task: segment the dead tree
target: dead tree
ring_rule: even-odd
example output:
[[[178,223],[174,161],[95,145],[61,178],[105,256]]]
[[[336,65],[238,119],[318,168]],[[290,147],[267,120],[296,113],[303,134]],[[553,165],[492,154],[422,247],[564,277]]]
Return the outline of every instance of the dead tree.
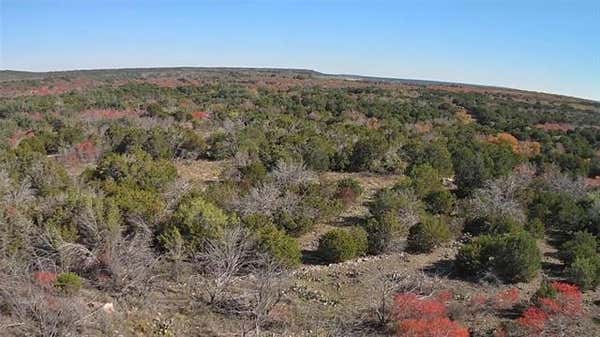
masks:
[[[13,335],[34,336],[65,337],[78,335],[78,330],[90,319],[94,312],[78,297],[64,297],[59,295],[48,286],[40,282],[37,283],[33,281],[28,268],[21,263],[9,263],[4,259],[0,268],[0,317],[0,328],[1,334]]]
[[[200,284],[207,295],[209,304],[213,304],[220,300],[231,285],[239,273],[250,264],[253,249],[255,245],[251,235],[247,230],[241,227],[234,227],[226,230],[221,238],[206,241],[203,250],[195,256],[196,263],[200,270],[199,274],[194,277],[200,277]]]
[[[288,274],[275,259],[267,255],[262,255],[253,269],[251,274],[252,278],[252,285],[249,290],[251,301],[251,307],[250,312],[254,320],[255,337],[261,336],[261,327],[268,321],[270,313],[281,301],[287,288],[289,279]]]

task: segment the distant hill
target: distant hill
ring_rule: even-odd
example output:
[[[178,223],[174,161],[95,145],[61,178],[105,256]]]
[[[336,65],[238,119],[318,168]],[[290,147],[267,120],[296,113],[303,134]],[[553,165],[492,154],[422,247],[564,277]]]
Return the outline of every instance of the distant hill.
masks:
[[[461,89],[463,91],[475,91],[490,90],[511,93],[517,93],[550,95],[558,97],[565,97],[590,102],[597,102],[592,100],[549,93],[529,91],[525,90],[494,86],[442,81],[369,76],[349,74],[330,74],[308,69],[224,67],[159,67],[157,68],[130,68],[108,69],[93,69],[41,72],[36,72],[9,70],[0,70],[0,82],[26,80],[69,79],[84,77],[99,80],[106,79],[118,79],[145,78],[155,76],[165,77],[167,76],[200,75],[264,74],[291,76],[305,76],[317,79],[332,80],[361,81],[419,86]]]

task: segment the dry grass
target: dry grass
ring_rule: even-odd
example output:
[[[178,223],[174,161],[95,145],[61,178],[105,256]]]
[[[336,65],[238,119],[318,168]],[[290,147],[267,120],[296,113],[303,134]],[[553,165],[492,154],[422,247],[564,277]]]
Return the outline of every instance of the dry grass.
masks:
[[[230,166],[230,162],[226,160],[222,161],[194,160],[196,161],[188,160],[182,160],[174,162],[180,177],[191,182],[200,183],[206,183],[219,181],[224,170]]]

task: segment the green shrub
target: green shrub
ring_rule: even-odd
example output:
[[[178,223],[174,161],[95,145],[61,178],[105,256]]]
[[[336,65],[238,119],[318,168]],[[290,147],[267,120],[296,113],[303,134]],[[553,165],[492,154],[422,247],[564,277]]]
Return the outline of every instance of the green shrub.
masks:
[[[410,228],[407,240],[409,251],[418,252],[422,253],[429,252],[443,243],[449,241],[451,237],[451,232],[447,224],[439,217],[425,217],[423,221]]]
[[[426,206],[429,211],[434,214],[449,214],[454,208],[456,200],[454,196],[450,191],[446,190],[441,190],[429,193],[425,198]]]
[[[600,283],[600,256],[595,255],[588,257],[576,257],[574,261],[566,268],[565,273],[569,281],[577,285],[582,289],[595,289]]]
[[[485,234],[494,235],[512,233],[518,232],[523,230],[523,226],[517,221],[511,218],[505,217],[479,217],[472,219],[468,220],[465,225],[465,231],[470,233],[474,235],[480,235]]]
[[[529,213],[531,218],[539,218],[546,224],[551,227],[562,231],[571,232],[579,231],[585,229],[587,217],[585,210],[585,206],[582,202],[575,199],[570,195],[566,193],[550,192],[545,192],[538,193],[529,205]]]
[[[260,213],[256,213],[243,217],[241,220],[242,224],[246,227],[254,231],[260,230],[261,228],[273,226],[275,224],[270,217],[266,215]]]
[[[175,147],[172,140],[176,137],[180,137],[182,132],[169,129],[162,129],[158,127],[154,127],[149,129],[116,125],[111,127],[107,132],[107,136],[110,140],[113,151],[120,154],[132,153],[141,149],[150,155],[155,159],[170,159],[174,157],[175,151]]]
[[[400,187],[391,189],[389,188],[378,191],[369,207],[370,212],[374,217],[367,222],[365,228],[369,235],[369,251],[374,254],[382,253],[390,248],[390,244],[398,238],[407,234],[410,226],[414,224],[422,212],[423,214],[422,205],[409,193]]]
[[[462,246],[458,252],[455,261],[455,267],[458,272],[466,276],[477,276],[483,273],[489,269],[489,257],[488,253],[489,247],[493,245],[494,238],[488,235],[483,235],[476,238],[470,242]]]
[[[210,202],[223,209],[230,209],[227,207],[231,206],[231,202],[237,197],[239,188],[231,181],[225,181],[219,182],[211,183],[206,189],[203,194],[205,199]]]
[[[420,164],[422,165],[413,166],[411,170],[408,175],[411,179],[411,186],[417,195],[421,198],[423,198],[431,193],[442,190],[443,188],[442,182],[442,178],[438,171],[428,164]]]
[[[327,171],[330,167],[330,160],[335,150],[333,146],[327,142],[326,138],[313,136],[308,141],[303,148],[302,153],[302,158],[304,163],[310,168],[316,171]]]
[[[305,217],[314,219],[315,220],[326,221],[338,215],[343,211],[344,207],[343,201],[335,197],[336,191],[336,185],[331,183],[311,183],[295,187],[301,198],[300,206],[296,213]]]
[[[268,253],[272,256],[282,265],[288,268],[292,268],[298,266],[301,261],[301,250],[297,240],[287,235],[284,230],[278,229],[269,216],[257,213],[242,218],[242,224],[253,231],[256,235],[258,244],[261,251]]]
[[[93,217],[97,222],[97,231],[108,231],[112,233],[119,231],[122,223],[121,213],[117,205],[109,198],[105,198],[89,192],[74,189],[70,189],[58,200],[54,202],[53,207],[49,209],[37,219],[37,223],[54,235],[58,235],[63,240],[69,242],[84,242],[97,240],[94,232],[82,230],[79,221],[82,211],[86,211],[87,215]]]
[[[153,160],[149,154],[140,150],[136,150],[131,153],[125,154],[110,154],[103,158],[98,164],[94,174],[94,178],[108,183],[113,182],[121,186],[125,185],[146,190],[159,190],[167,184],[175,179],[177,175],[177,171],[173,163],[167,160]]]
[[[540,285],[540,286],[536,292],[532,297],[533,301],[536,302],[540,299],[546,298],[550,298],[552,299],[556,298],[558,293],[555,287],[552,286],[551,283],[546,280],[543,280]]]
[[[159,234],[157,238],[165,252],[172,258],[177,258],[184,253],[185,241],[179,231],[179,229],[173,226],[169,226],[160,234]]]
[[[152,128],[146,132],[146,139],[141,148],[153,157],[151,158],[158,159],[170,159],[174,157],[175,152],[173,146],[169,143],[171,143],[171,139],[176,138],[170,134],[169,130],[164,130],[157,128]]]
[[[267,170],[261,161],[254,161],[248,165],[239,169],[242,176],[242,180],[249,185],[255,186],[266,178],[267,174]]]
[[[76,274],[71,272],[67,272],[65,273],[60,273],[57,277],[55,284],[55,288],[56,287],[66,294],[72,295],[78,293],[82,286],[82,281],[80,277]]]
[[[300,235],[307,232],[313,227],[314,223],[312,219],[307,216],[300,214],[291,214],[287,212],[279,210],[275,213],[274,217],[274,221],[277,226],[284,229],[288,233],[295,236]]]
[[[389,147],[389,143],[381,133],[372,133],[369,137],[363,138],[354,144],[353,150],[350,159],[350,169],[353,171],[360,171],[367,170],[377,172],[383,170],[382,160]]]
[[[429,164],[444,176],[449,177],[453,175],[452,158],[445,143],[441,140],[425,143],[419,140],[413,139],[403,147],[404,152],[408,155],[413,166],[423,164]]]
[[[497,144],[483,143],[475,141],[472,139],[462,139],[462,142],[455,142],[459,139],[454,139],[452,145],[448,147],[452,153],[452,158],[455,175],[455,181],[458,187],[457,192],[459,196],[467,196],[474,190],[481,187],[489,179],[509,173],[519,161],[519,157],[514,153],[509,145],[505,144]]]
[[[370,254],[380,254],[388,251],[393,243],[399,236],[404,235],[408,232],[408,229],[400,223],[398,216],[388,212],[378,219],[374,218],[369,219],[366,224],[365,227],[368,237],[368,249]]]
[[[108,192],[109,199],[117,205],[125,215],[142,216],[148,220],[155,220],[165,209],[165,203],[160,193],[156,191],[139,189],[135,187],[112,184],[105,184],[105,191]]]
[[[232,157],[237,151],[237,145],[232,135],[220,132],[212,134],[208,141],[208,149],[206,153],[207,158],[215,160],[221,160]]]
[[[595,236],[587,232],[576,232],[572,239],[564,243],[561,247],[560,252],[560,256],[563,261],[567,264],[571,264],[575,259],[580,258],[587,258],[592,257],[597,255],[597,240]]]
[[[545,231],[545,226],[542,220],[538,218],[534,218],[527,222],[525,226],[525,230],[526,230],[534,237],[538,239],[539,239],[543,238]]]
[[[38,153],[30,153],[26,154],[18,154],[19,158],[12,158],[9,160],[17,162],[11,162],[9,167],[13,167],[16,174],[22,179],[28,179],[33,189],[41,196],[53,196],[65,191],[70,184],[70,178],[64,166],[58,161],[54,159]]]
[[[346,178],[339,180],[336,184],[336,192],[335,197],[341,200],[346,207],[355,202],[360,197],[363,192],[363,190],[359,182],[352,178]]]
[[[323,235],[319,241],[318,252],[319,256],[328,262],[342,262],[365,254],[367,249],[367,234],[363,229],[357,227],[350,229],[335,229]]]
[[[404,211],[408,211],[419,214],[422,213],[422,204],[408,191],[397,188],[392,189],[386,188],[388,189],[383,189],[377,192],[372,203],[370,204],[369,208],[370,212],[375,218],[379,220],[391,214],[394,214],[398,216]]]
[[[587,232],[576,232],[572,239],[564,243],[561,247],[560,252],[560,256],[567,266],[565,273],[570,281],[578,285],[583,289],[594,289],[600,282],[600,255],[598,255],[598,247],[597,238],[593,235]]]
[[[179,146],[176,154],[178,157],[190,159],[196,159],[206,152],[207,148],[207,144],[203,137],[199,134],[189,129],[181,129],[180,131],[183,138],[182,142]]]
[[[509,282],[522,282],[531,280],[534,277],[541,266],[541,256],[535,240],[531,235],[526,232],[520,232],[493,236],[485,235],[476,238],[471,242],[462,247],[456,257],[455,266],[460,273],[473,276],[481,275],[487,271],[491,271],[503,280]]]
[[[261,250],[270,254],[284,267],[291,268],[298,266],[301,261],[301,250],[297,240],[289,236],[283,231],[277,228],[273,225],[269,225],[261,227],[257,231],[257,238],[259,246]]]
[[[497,274],[503,279],[509,282],[523,282],[531,280],[537,273],[541,267],[541,256],[535,240],[530,234],[523,232],[522,233],[508,234],[500,237],[498,244],[498,253],[494,257],[493,264]]]
[[[169,224],[164,227],[164,233],[168,232],[172,226],[176,228],[187,243],[188,248],[194,251],[200,248],[206,239],[218,238],[222,235],[224,227],[235,221],[218,207],[199,196],[192,195],[185,198],[180,202],[171,219]]]

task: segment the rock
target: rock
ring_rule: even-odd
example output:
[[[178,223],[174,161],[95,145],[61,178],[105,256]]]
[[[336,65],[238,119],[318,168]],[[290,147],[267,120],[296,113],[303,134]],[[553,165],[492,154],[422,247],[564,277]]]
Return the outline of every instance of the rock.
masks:
[[[109,303],[105,303],[101,308],[102,310],[103,311],[108,314],[111,314],[115,312],[114,306],[112,302],[107,302]]]

